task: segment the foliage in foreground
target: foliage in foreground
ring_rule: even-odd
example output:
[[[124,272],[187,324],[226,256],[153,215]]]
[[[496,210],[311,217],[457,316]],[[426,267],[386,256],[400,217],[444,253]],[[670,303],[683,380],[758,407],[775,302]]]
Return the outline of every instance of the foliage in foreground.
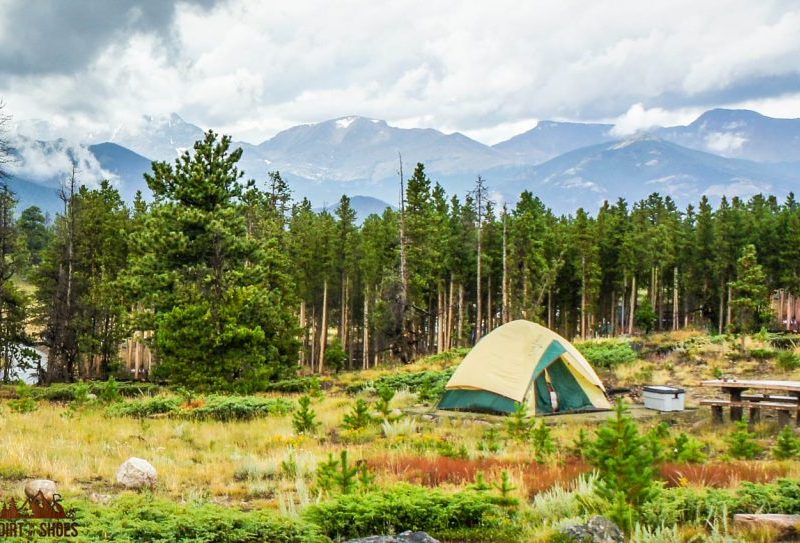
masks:
[[[388,489],[378,490],[359,495],[349,494],[339,496],[335,499],[309,508],[304,515],[305,519],[321,527],[322,531],[331,538],[350,538],[389,533],[397,533],[407,530],[424,531],[438,538],[445,538],[458,532],[458,540],[491,541],[515,540],[514,535],[518,529],[495,497],[479,492],[461,492],[450,494],[437,490],[406,485],[398,485]]]
[[[148,399],[130,401],[116,404],[110,407],[108,413],[113,416],[148,417],[159,414],[182,418],[203,419],[223,421],[248,420],[259,417],[271,415],[284,415],[291,411],[295,405],[290,401],[282,398],[262,398],[251,396],[224,396],[212,395],[192,401],[191,405],[184,405],[179,398],[160,396]]]
[[[85,503],[76,504],[79,540],[88,541],[139,542],[174,541],[201,543],[255,542],[266,541],[277,543],[323,543],[329,541],[315,527],[303,522],[291,520],[264,510],[245,512],[233,508],[207,504],[181,504],[144,494],[138,495],[124,494],[108,505]]]
[[[445,385],[454,372],[454,367],[440,371],[429,371],[402,373],[396,373],[382,376],[374,381],[357,383],[348,387],[348,392],[355,393],[365,389],[370,385],[377,389],[383,389],[396,391],[406,389],[417,394],[422,401],[435,401],[443,394]]]

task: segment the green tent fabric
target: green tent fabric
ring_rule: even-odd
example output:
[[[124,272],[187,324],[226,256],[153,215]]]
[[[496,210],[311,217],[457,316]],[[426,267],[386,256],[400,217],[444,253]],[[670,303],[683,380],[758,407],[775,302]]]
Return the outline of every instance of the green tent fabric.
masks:
[[[451,390],[446,391],[438,406],[439,409],[474,411],[482,412],[513,413],[517,407],[517,403],[513,400],[491,392],[478,390]]]
[[[447,384],[438,408],[501,413],[511,413],[521,404],[528,404],[535,414],[549,414],[554,412],[549,386],[554,389],[558,402],[557,413],[589,408],[611,409],[602,383],[582,354],[568,341],[551,330],[529,321],[517,320],[503,325],[484,336],[459,365]]]

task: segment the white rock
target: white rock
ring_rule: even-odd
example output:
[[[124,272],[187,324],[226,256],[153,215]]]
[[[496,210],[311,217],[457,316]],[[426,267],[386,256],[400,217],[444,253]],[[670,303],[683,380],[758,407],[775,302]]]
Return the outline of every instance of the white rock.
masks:
[[[157,480],[157,473],[155,468],[147,461],[143,459],[135,457],[131,457],[122,464],[118,470],[116,476],[117,483],[129,489],[140,489],[146,487],[152,488],[155,484]]]
[[[53,495],[58,493],[56,484],[53,480],[39,479],[35,479],[26,483],[24,490],[26,496],[30,499],[32,499],[41,491],[45,499],[51,503],[53,500]]]

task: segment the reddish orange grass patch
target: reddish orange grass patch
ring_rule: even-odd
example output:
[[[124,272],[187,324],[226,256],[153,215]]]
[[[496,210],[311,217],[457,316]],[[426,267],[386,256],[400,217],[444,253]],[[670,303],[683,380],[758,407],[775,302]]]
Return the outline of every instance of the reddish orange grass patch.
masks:
[[[680,464],[668,463],[660,466],[660,474],[667,482],[667,486],[678,486],[693,485],[725,488],[734,486],[743,481],[758,483],[766,483],[787,475],[789,469],[779,464],[771,464],[763,462],[731,462],[727,463],[691,464]]]

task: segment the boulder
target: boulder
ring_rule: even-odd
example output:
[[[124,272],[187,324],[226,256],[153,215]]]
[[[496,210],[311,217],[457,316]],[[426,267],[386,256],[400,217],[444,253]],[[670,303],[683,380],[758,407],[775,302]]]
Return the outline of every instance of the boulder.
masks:
[[[604,517],[600,516],[595,516],[590,519],[588,523],[584,524],[576,524],[568,526],[562,529],[561,532],[567,539],[576,543],[624,543],[624,535],[622,531],[615,523]]]
[[[385,535],[377,536],[371,536],[363,538],[350,540],[344,543],[438,543],[440,542],[424,532],[418,532],[406,531],[394,536]]]
[[[135,457],[131,457],[122,464],[118,470],[116,476],[117,483],[128,489],[139,489],[147,487],[152,488],[155,484],[157,480],[157,473],[155,468],[147,461],[143,459]]]
[[[740,530],[747,531],[770,531],[774,532],[779,540],[787,540],[796,541],[800,533],[800,515],[778,514],[736,514],[734,517],[734,527]]]
[[[27,482],[24,488],[24,491],[27,498],[32,499],[40,492],[48,502],[53,502],[53,496],[58,493],[56,484],[54,481],[45,479],[36,479]]]

